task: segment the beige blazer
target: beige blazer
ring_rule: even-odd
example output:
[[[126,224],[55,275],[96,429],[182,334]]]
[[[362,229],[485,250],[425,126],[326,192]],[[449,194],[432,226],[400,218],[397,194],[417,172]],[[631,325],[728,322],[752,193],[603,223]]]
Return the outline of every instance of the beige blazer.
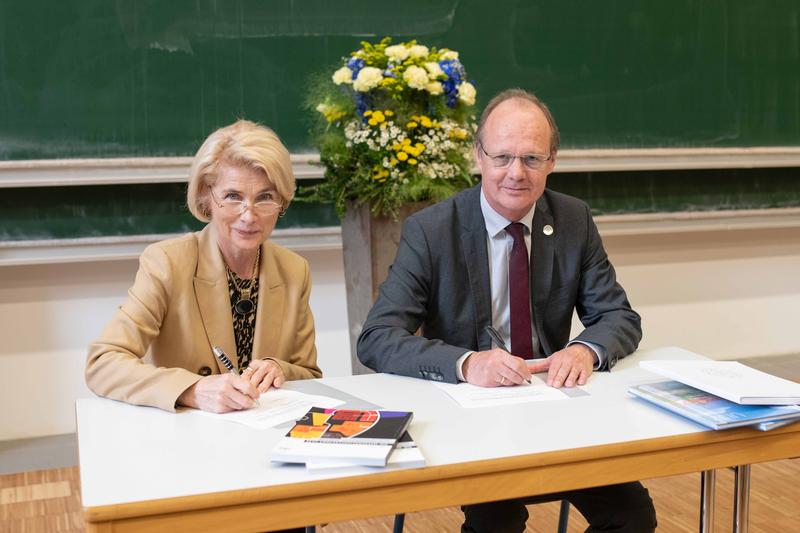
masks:
[[[211,352],[212,346],[219,345],[228,355],[235,366],[237,361],[226,272],[213,227],[209,224],[201,231],[148,246],[141,255],[139,271],[125,301],[97,339],[89,347],[86,368],[86,382],[90,389],[99,395],[139,405],[154,406],[173,412],[179,395],[205,375],[227,371]],[[267,241],[261,247],[260,281],[252,358],[271,358],[280,365],[287,380],[314,378],[322,376],[316,362],[314,323],[309,304],[311,283],[307,261],[293,252]]]

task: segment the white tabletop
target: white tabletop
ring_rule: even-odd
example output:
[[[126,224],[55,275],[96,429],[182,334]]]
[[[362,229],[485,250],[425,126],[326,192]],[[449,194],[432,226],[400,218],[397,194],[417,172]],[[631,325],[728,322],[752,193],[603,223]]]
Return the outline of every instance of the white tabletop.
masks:
[[[410,428],[430,467],[434,466],[647,439],[706,431],[702,427],[627,395],[629,385],[664,379],[638,368],[640,359],[688,359],[701,357],[676,347],[637,352],[619,362],[611,372],[594,373],[584,389],[589,395],[558,401],[519,404],[497,408],[463,409],[429,381],[383,374],[323,379],[318,381],[387,409],[414,411],[414,419]],[[76,404],[83,506],[91,507],[284,484],[375,472],[367,467],[345,472],[307,473],[304,467],[271,464],[268,453],[287,429],[256,430],[243,425],[185,413],[173,414],[153,408],[133,406],[103,398],[79,399]],[[304,382],[293,382],[286,386],[303,390]]]

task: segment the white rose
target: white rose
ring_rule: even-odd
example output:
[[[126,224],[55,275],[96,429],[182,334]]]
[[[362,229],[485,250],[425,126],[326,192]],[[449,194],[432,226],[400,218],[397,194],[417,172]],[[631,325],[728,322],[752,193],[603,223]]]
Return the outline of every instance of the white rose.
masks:
[[[403,74],[403,78],[409,87],[416,89],[425,89],[429,81],[426,71],[423,68],[413,65],[407,68]]]
[[[403,45],[393,45],[389,46],[385,49],[385,55],[391,59],[398,61],[402,61],[409,57],[409,50]]]
[[[441,68],[437,62],[428,62],[424,65],[431,78],[437,78],[444,75],[444,73]]]
[[[457,60],[459,57],[459,53],[455,51],[447,49],[442,49],[440,53],[440,58],[443,60]]]
[[[464,104],[469,105],[474,105],[475,101],[476,93],[476,89],[471,83],[467,82],[463,82],[459,85],[458,92],[458,97]]]
[[[332,77],[332,81],[337,85],[344,83],[352,83],[352,71],[346,66],[344,66],[339,69],[335,71]]]
[[[424,57],[428,55],[429,51],[428,47],[421,45],[417,45],[410,46],[409,53],[412,58],[419,58]]]
[[[356,79],[353,82],[353,87],[356,91],[365,92],[370,90],[378,85],[383,78],[382,72],[380,69],[373,67],[364,67],[359,72]]]
[[[434,95],[440,95],[443,91],[443,87],[441,83],[437,81],[433,81],[428,83],[425,88],[429,94]]]

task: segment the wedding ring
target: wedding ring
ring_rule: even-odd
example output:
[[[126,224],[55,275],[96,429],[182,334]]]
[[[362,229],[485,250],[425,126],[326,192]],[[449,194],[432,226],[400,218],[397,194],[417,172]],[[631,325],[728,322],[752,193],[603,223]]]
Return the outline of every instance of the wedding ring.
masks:
[[[503,376],[501,376],[500,385],[503,385],[505,382],[505,377]]]

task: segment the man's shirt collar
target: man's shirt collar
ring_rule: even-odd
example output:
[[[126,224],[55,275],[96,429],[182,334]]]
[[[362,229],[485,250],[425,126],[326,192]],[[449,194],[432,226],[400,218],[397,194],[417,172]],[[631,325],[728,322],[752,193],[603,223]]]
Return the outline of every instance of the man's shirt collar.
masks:
[[[480,193],[480,204],[485,223],[486,230],[490,238],[494,238],[511,223],[514,222],[507,219],[495,211],[488,202],[481,186]],[[529,235],[532,228],[532,224],[535,208],[535,203],[531,208],[518,222],[522,223],[528,230]]]

